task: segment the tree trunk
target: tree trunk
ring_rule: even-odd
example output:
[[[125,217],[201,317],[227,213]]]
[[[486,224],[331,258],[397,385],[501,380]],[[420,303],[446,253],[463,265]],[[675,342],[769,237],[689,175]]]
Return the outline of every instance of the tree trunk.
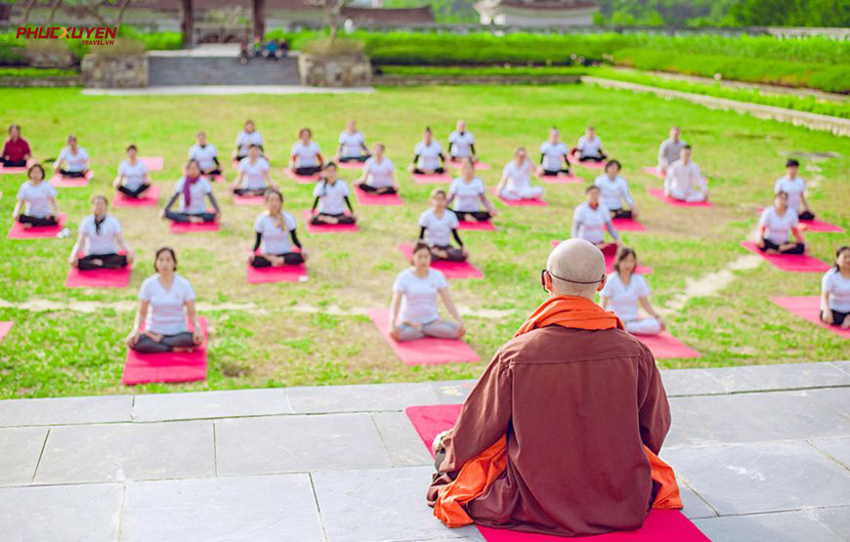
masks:
[[[255,38],[259,38],[264,43],[265,27],[265,13],[264,8],[265,0],[253,0],[253,33]]]
[[[183,35],[183,41],[184,47],[191,47],[194,43],[194,30],[193,9],[192,0],[181,0],[181,13],[182,17],[181,28]]]
[[[130,4],[132,0],[123,0],[116,15],[113,25],[117,27],[120,26],[123,20],[123,17],[127,8]]]
[[[25,7],[20,26],[25,28],[28,24],[31,12],[37,1],[38,0],[30,0],[26,7]]]
[[[49,13],[47,22],[46,26],[49,27],[53,26],[55,15],[57,11],[62,4],[64,0],[56,0],[54,4],[53,4]]]

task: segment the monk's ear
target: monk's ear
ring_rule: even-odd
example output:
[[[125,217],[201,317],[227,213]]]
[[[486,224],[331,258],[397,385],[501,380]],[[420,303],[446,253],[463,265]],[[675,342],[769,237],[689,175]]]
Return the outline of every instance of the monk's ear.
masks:
[[[605,275],[603,274],[602,278],[597,288],[597,291],[601,291],[604,287],[607,281],[607,275]]]

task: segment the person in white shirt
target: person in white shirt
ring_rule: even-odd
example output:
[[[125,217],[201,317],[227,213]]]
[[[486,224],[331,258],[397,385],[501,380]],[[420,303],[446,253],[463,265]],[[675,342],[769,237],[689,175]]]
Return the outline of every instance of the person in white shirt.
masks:
[[[219,161],[217,148],[212,143],[208,143],[206,133],[200,130],[197,135],[197,143],[190,148],[188,156],[190,160],[197,160],[203,174],[210,177],[222,174],[221,166]]]
[[[324,159],[321,154],[321,150],[318,144],[312,140],[312,131],[305,127],[299,131],[299,140],[293,144],[290,154],[290,168],[298,175],[308,176],[318,173],[323,170]]]
[[[500,181],[496,188],[496,193],[505,200],[510,200],[514,201],[526,199],[534,199],[541,198],[545,190],[541,187],[531,187],[530,180],[534,168],[532,162],[528,157],[525,147],[520,147],[516,149],[514,159],[505,165]]]
[[[658,152],[658,163],[657,168],[661,175],[665,175],[669,166],[680,158],[681,154],[681,150],[687,143],[681,139],[681,131],[679,127],[675,126],[670,129],[669,138],[660,144]]]
[[[339,136],[339,143],[338,158],[340,162],[365,162],[370,156],[368,148],[365,143],[365,136],[361,131],[357,130],[356,121],[352,119],[348,121],[346,128]]]
[[[621,163],[617,160],[611,160],[606,163],[605,169],[605,173],[597,177],[593,184],[599,188],[601,201],[608,209],[611,213],[612,218],[625,219],[637,219],[638,213],[637,208],[629,190],[628,183],[623,177],[619,176],[621,169]],[[622,209],[622,203],[623,199],[630,208],[628,209]]]
[[[450,159],[458,162],[463,158],[470,158],[473,162],[477,161],[475,147],[475,138],[473,134],[467,130],[467,126],[464,120],[459,120],[454,131],[451,132],[448,138]]]
[[[60,214],[58,204],[56,199],[57,191],[49,182],[44,179],[45,175],[43,167],[39,164],[33,164],[28,171],[28,181],[24,182],[19,189],[16,198],[16,204],[12,214],[13,219],[22,224],[25,229],[33,227],[47,227],[57,225]]]
[[[260,155],[260,148],[253,144],[250,148],[248,157],[241,160],[238,167],[238,174],[234,182],[230,188],[233,193],[240,196],[256,196],[263,195],[268,187],[274,186],[269,174],[270,166],[266,159]]]
[[[425,242],[430,248],[432,258],[436,260],[463,261],[467,259],[468,252],[458,234],[458,219],[454,212],[447,208],[447,197],[444,189],[434,189],[431,195],[431,202],[432,206],[421,214],[418,223],[420,227],[419,240]],[[451,245],[452,235],[460,248],[456,248]]]
[[[190,160],[186,168],[186,172],[176,183],[173,194],[163,210],[161,216],[172,221],[182,223],[195,223],[214,222],[219,219],[221,212],[208,179],[201,175],[200,168],[196,160]],[[215,212],[208,212],[205,201],[205,197],[209,199]],[[172,211],[171,208],[179,198],[180,202],[179,211]]]
[[[195,304],[196,295],[189,281],[177,273],[177,260],[174,250],[168,247],[162,247],[156,251],[154,267],[157,273],[147,278],[142,284],[139,295],[140,305],[135,317],[134,325],[126,340],[127,347],[141,353],[189,352],[203,342],[204,335],[197,314]],[[188,330],[187,318],[193,324],[194,332]],[[141,330],[144,321],[145,330]]]
[[[70,265],[82,271],[104,268],[111,269],[123,268],[132,263],[133,259],[133,252],[125,241],[120,223],[116,218],[107,214],[108,208],[108,199],[102,195],[96,195],[91,198],[92,214],[84,218],[80,223],[77,240],[72,249],[69,261]],[[126,254],[117,254],[120,248]]]
[[[805,196],[806,184],[804,180],[798,177],[799,161],[793,158],[786,161],[786,176],[777,179],[774,188],[774,193],[785,192],[788,196],[788,205],[790,209],[797,213],[800,220],[807,221],[814,220],[815,216],[812,211]]]
[[[609,256],[614,256],[619,245],[619,235],[613,225],[610,211],[600,200],[600,189],[594,185],[590,185],[585,190],[587,201],[577,206],[574,211],[571,232],[571,238],[580,238],[592,243]],[[616,243],[606,243],[604,239],[604,233],[606,229]]]
[[[53,169],[59,172],[63,177],[72,178],[83,178],[87,174],[89,167],[89,156],[86,150],[78,145],[77,138],[73,135],[69,135],[67,139],[67,146],[61,150],[59,156],[53,164]]]
[[[665,323],[652,306],[649,300],[650,290],[643,276],[634,272],[637,266],[637,257],[635,251],[626,247],[621,247],[616,256],[614,264],[614,272],[610,273],[603,288],[600,292],[600,303],[603,308],[612,310],[622,322],[626,331],[638,335],[656,335],[665,329]],[[638,312],[639,305],[651,316],[641,318]]]
[[[250,264],[256,268],[289,265],[297,265],[305,262],[307,258],[307,253],[302,247],[296,233],[297,224],[293,216],[283,210],[284,198],[281,192],[275,188],[268,188],[265,194],[266,211],[260,214],[255,221],[256,240],[249,257]],[[295,245],[300,251],[293,251],[291,245]]]
[[[541,154],[540,161],[540,174],[546,176],[556,176],[559,174],[570,174],[570,166],[568,157],[569,153],[566,146],[560,139],[560,135],[559,131],[556,127],[552,127],[549,132],[549,139],[541,144],[539,149]]]
[[[345,180],[338,179],[336,164],[330,161],[323,171],[323,178],[316,183],[313,193],[315,199],[311,211],[312,216],[311,223],[315,225],[330,224],[355,224],[356,218],[350,199],[350,192]],[[350,213],[345,215],[346,205]]]
[[[573,156],[577,155],[577,159],[582,162],[588,161],[601,162],[607,159],[607,155],[603,152],[601,139],[595,133],[595,128],[592,126],[588,126],[585,135],[581,136],[578,141],[576,146],[570,151]]]
[[[385,146],[381,143],[374,143],[372,155],[368,158],[364,164],[361,177],[357,181],[357,185],[362,191],[376,195],[395,194],[399,192],[399,186],[396,180],[394,169],[394,164],[391,159],[385,156]]]
[[[840,246],[836,252],[835,265],[825,273],[821,285],[822,290],[820,306],[821,310],[820,315],[821,320],[826,324],[838,326],[845,330],[850,328],[850,286],[850,246]]]
[[[263,148],[263,137],[256,129],[254,122],[250,119],[245,122],[243,130],[239,132],[236,138],[236,149],[234,152],[234,159],[238,162],[247,156],[251,145],[258,145],[262,152]]]
[[[445,157],[443,153],[441,144],[438,141],[434,140],[433,133],[430,127],[426,127],[423,133],[423,140],[418,143],[415,147],[413,160],[409,167],[409,171],[416,174],[441,174],[445,172]]]
[[[691,160],[692,152],[690,145],[684,145],[681,150],[680,159],[670,165],[666,173],[664,181],[664,192],[668,197],[685,202],[700,202],[707,201],[708,197],[707,183],[701,174],[700,168]]]
[[[758,231],[759,240],[758,245],[760,251],[774,254],[803,254],[806,250],[805,239],[798,227],[799,222],[797,214],[788,207],[788,195],[782,191],[774,195],[774,205],[765,209],[760,217]],[[790,242],[789,230],[794,236],[797,242]]]
[[[116,189],[127,197],[137,199],[143,197],[144,193],[151,187],[151,179],[148,168],[142,161],[138,160],[137,153],[137,147],[134,145],[129,145],[126,150],[128,158],[119,164],[118,174],[113,184]]]
[[[397,276],[393,285],[393,296],[391,304],[388,334],[397,341],[409,341],[429,337],[452,339],[460,339],[465,333],[465,326],[462,318],[453,303],[445,276],[438,270],[430,267],[432,259],[429,246],[423,242],[418,242],[413,248],[412,267],[404,271]],[[438,295],[455,322],[443,320],[439,318],[437,299]]]
[[[487,221],[496,215],[496,211],[486,196],[486,189],[482,180],[475,176],[475,170],[471,159],[467,157],[461,160],[460,176],[454,179],[449,188],[447,205],[455,204],[451,209],[461,221],[472,222]]]

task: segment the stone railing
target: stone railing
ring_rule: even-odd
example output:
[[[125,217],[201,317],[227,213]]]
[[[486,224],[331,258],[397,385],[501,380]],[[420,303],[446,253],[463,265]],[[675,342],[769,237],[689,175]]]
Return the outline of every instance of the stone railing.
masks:
[[[148,60],[145,54],[125,56],[110,56],[90,54],[83,58],[81,66],[86,87],[97,88],[123,88],[144,87],[148,86]]]
[[[371,84],[372,68],[369,57],[363,54],[357,54],[330,56],[322,56],[309,54],[301,52],[298,58],[298,64],[301,83],[308,86],[331,87],[363,87]]]

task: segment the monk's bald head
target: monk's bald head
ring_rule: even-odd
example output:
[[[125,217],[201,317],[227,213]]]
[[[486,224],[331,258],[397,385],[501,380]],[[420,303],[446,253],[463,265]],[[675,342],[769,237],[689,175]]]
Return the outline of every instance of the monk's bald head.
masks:
[[[602,283],[600,279],[604,276],[605,268],[604,256],[600,250],[591,243],[582,239],[570,239],[562,242],[550,252],[547,262],[547,269],[552,277],[552,293],[556,295],[574,295],[586,297],[593,299],[595,293]]]

